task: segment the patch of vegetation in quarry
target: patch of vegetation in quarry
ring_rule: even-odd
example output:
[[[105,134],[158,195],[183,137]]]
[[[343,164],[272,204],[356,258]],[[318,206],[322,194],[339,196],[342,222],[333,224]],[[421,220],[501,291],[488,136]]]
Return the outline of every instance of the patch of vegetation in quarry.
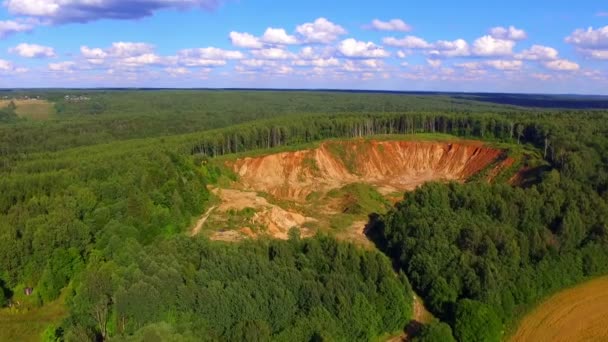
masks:
[[[264,154],[256,153],[219,158],[213,162],[223,169],[223,176],[212,189],[220,204],[205,220],[203,230],[211,239],[229,241],[264,236],[287,239],[290,228],[299,228],[302,236],[310,236],[321,230],[330,232],[345,240],[371,245],[365,236],[364,231],[371,214],[382,214],[388,211],[394,203],[403,198],[403,193],[431,181],[507,181],[516,179],[517,171],[522,168],[523,152],[519,150],[515,152],[507,146],[492,145],[487,143],[441,136],[434,140],[413,140],[389,138],[342,140],[332,140],[299,149],[292,148],[286,151],[268,151]]]

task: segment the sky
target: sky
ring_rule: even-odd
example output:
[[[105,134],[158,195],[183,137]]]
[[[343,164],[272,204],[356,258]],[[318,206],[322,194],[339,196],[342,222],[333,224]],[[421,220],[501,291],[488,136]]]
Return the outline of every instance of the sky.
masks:
[[[400,90],[537,93],[608,94],[608,1],[576,0],[495,1],[327,0],[288,1],[252,0],[0,0],[0,88],[85,87],[282,88]]]

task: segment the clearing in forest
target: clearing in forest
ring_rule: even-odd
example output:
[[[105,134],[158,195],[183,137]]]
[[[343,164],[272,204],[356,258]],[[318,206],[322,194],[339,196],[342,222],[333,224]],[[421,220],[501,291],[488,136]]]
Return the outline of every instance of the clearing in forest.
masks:
[[[67,309],[64,303],[64,296],[53,302],[44,305],[43,307],[31,309],[21,312],[14,309],[6,308],[0,310],[0,341],[9,341],[32,342],[41,340],[41,335],[48,326],[52,324],[59,324],[61,320],[67,316]]]
[[[222,158],[215,160],[225,170],[234,174],[235,181],[225,183],[212,191],[222,204],[205,217],[202,232],[215,240],[231,241],[265,235],[275,238],[286,239],[291,228],[298,227],[304,237],[319,231],[327,231],[344,240],[372,246],[364,234],[371,213],[383,214],[397,201],[403,197],[403,192],[412,190],[428,181],[452,181],[463,182],[474,177],[490,181],[507,171],[514,172],[514,159],[508,156],[507,151],[478,141],[460,140],[455,138],[448,141],[424,141],[361,139],[324,142],[307,149],[283,152]]]
[[[3,108],[9,105],[11,101],[16,105],[16,114],[20,117],[26,118],[34,120],[45,120],[50,118],[55,112],[54,103],[45,100],[33,99],[14,99],[12,100],[0,100],[0,108]]]
[[[510,341],[515,342],[533,341],[537,342],[582,341],[608,341],[608,277],[602,277],[560,292],[546,300],[522,320],[517,331]]]

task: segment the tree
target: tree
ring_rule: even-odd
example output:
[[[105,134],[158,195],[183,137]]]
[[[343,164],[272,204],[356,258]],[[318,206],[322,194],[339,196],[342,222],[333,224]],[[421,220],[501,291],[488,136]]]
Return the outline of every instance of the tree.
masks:
[[[107,267],[93,264],[88,268],[80,285],[77,290],[77,294],[74,300],[79,310],[84,312],[89,315],[93,319],[97,326],[98,331],[105,340],[107,336],[107,326],[112,304],[112,294],[113,292],[111,279],[112,273]]]
[[[454,331],[456,338],[460,341],[465,342],[500,342],[502,334],[502,325],[494,310],[485,304],[477,301],[467,299],[463,299],[457,303],[455,316]]]
[[[438,321],[434,321],[429,324],[423,326],[420,331],[419,334],[412,339],[412,342],[456,342],[452,334],[452,329],[448,324]]]
[[[518,124],[515,126],[517,137],[517,141],[518,145],[520,144],[520,140],[523,135],[524,129],[524,125],[522,124]]]

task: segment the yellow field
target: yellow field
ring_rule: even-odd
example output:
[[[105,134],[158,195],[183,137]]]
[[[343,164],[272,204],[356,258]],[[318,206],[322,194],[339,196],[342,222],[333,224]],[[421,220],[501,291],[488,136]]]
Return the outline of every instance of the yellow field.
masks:
[[[43,100],[32,99],[24,100],[19,100],[15,99],[11,101],[13,101],[17,107],[16,110],[16,114],[21,117],[28,118],[34,120],[45,120],[52,116],[55,112],[53,103]],[[0,108],[7,107],[11,100],[0,100]]]
[[[555,295],[544,302],[523,319],[516,333],[509,341],[515,342],[532,341],[536,342],[581,341],[608,341],[608,277],[602,277],[563,291]]]

